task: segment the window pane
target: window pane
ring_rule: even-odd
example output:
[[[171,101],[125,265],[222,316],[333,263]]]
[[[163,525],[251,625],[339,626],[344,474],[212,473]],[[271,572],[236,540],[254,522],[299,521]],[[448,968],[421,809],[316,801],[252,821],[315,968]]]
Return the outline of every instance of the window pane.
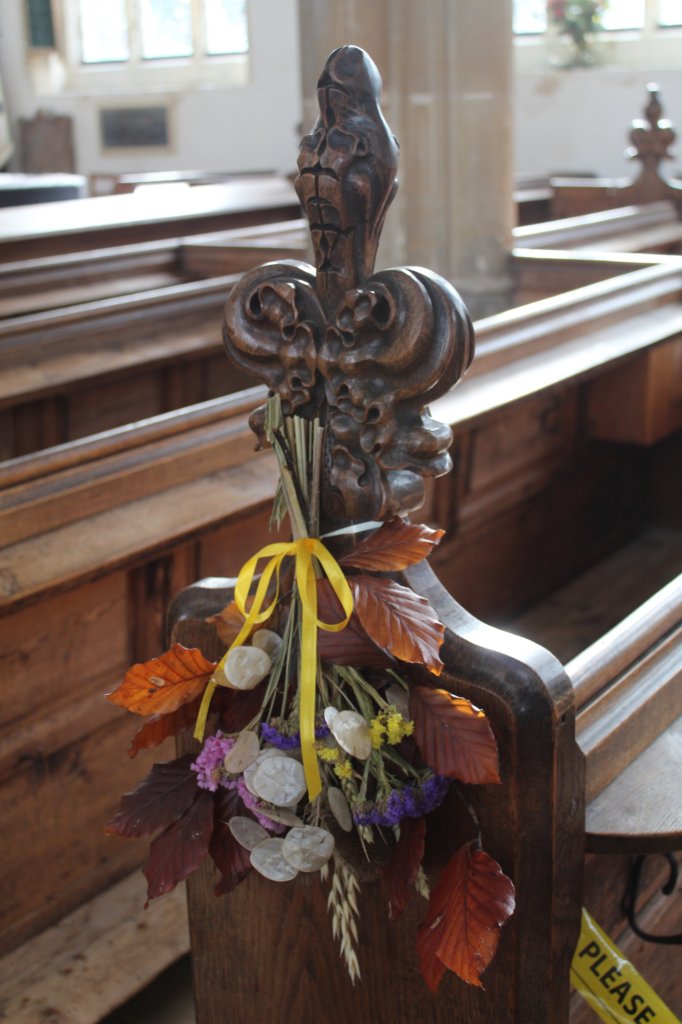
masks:
[[[547,26],[546,0],[514,0],[513,7],[513,33],[518,34],[526,34],[541,33],[545,31]]]
[[[191,56],[193,52],[192,29],[192,13],[191,0],[140,0],[142,47],[142,56],[147,59]]]
[[[642,28],[645,23],[645,12],[646,0],[610,0],[602,15],[602,23],[604,28],[608,30],[620,30]]]
[[[246,4],[245,0],[205,0],[206,38],[206,53],[210,55],[233,53],[244,53],[248,51],[248,32],[247,27]]]
[[[658,17],[658,23],[662,26],[673,26],[682,25],[682,0],[659,0]]]
[[[114,61],[126,61],[130,56],[125,6],[125,0],[107,0],[106,4],[98,0],[80,0],[81,55],[83,63],[96,63]]]

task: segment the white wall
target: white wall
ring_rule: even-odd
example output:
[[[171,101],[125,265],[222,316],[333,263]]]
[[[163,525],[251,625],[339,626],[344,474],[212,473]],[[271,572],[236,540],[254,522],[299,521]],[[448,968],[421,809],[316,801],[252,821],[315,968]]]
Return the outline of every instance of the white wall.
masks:
[[[646,84],[655,81],[659,86],[664,113],[676,127],[679,138],[673,147],[674,159],[665,163],[670,170],[682,168],[682,30],[666,30],[639,38],[634,34],[622,33],[611,40],[600,37],[596,48],[602,62],[595,67],[560,69],[552,68],[549,62],[566,56],[565,44],[551,38],[546,45],[535,39],[517,40],[515,46],[515,165],[517,173],[539,175],[557,171],[584,170],[607,176],[631,176],[639,167],[624,158],[631,120],[642,116],[647,100]]]
[[[250,22],[252,53],[249,84],[244,87],[225,88],[207,87],[191,91],[154,93],[153,103],[169,99],[172,111],[173,152],[104,154],[99,147],[98,110],[101,105],[134,104],[144,98],[138,94],[94,96],[63,93],[58,96],[38,96],[33,90],[27,68],[27,53],[22,0],[0,0],[0,65],[7,106],[13,123],[20,117],[32,117],[39,108],[73,116],[77,171],[86,174],[165,169],[250,170],[290,170],[295,166],[301,113],[297,0],[250,0]]]

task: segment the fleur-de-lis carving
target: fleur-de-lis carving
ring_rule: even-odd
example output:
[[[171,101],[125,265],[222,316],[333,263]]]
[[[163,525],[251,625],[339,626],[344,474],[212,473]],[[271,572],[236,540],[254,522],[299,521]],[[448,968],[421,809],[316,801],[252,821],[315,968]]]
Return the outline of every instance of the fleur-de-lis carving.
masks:
[[[658,86],[651,82],[647,87],[649,99],[644,111],[644,120],[636,119],[631,123],[630,138],[631,145],[626,151],[627,158],[640,160],[644,170],[659,173],[659,165],[665,159],[671,159],[670,148],[677,136],[670,121],[662,116],[663,111],[659,96]]]
[[[376,253],[386,213],[397,187],[398,146],[379,107],[381,79],[374,63],[360,48],[345,45],[330,54],[318,84],[320,116],[300,147],[296,188],[310,225],[316,268],[297,261],[273,262],[249,272],[232,291],[225,310],[225,341],[232,360],[280,394],[284,414],[319,415],[326,427],[326,452],[322,502],[327,519],[356,521],[391,517],[418,509],[424,500],[424,477],[441,475],[450,469],[451,429],[431,419],[425,407],[456,383],[473,358],[473,331],[466,308],[454,288],[437,275],[421,268],[396,268],[373,273]],[[260,420],[257,414],[252,424],[258,433]]]

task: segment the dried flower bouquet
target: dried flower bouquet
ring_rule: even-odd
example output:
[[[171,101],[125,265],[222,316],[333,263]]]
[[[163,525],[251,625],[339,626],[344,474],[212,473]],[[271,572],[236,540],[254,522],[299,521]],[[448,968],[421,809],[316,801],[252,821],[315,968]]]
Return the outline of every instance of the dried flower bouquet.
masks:
[[[412,662],[438,675],[442,667],[439,655],[444,630],[428,602],[388,576],[424,559],[443,533],[399,519],[320,539],[314,538],[323,432],[318,422],[282,417],[279,399],[269,399],[265,430],[281,465],[280,483],[272,517],[277,524],[288,513],[295,540],[268,545],[244,566],[234,602],[213,620],[229,650],[218,664],[176,644],[170,651],[130,670],[109,700],[148,719],[132,740],[131,755],[194,723],[201,752],[158,766],[123,802],[108,831],[126,837],[156,834],[145,869],[150,900],[169,891],[210,855],[221,876],[216,892],[230,892],[252,868],[271,881],[290,884],[300,872],[332,875],[328,902],[334,933],[351,979],[359,978],[358,941],[360,879],[372,869],[390,880],[390,915],[395,920],[404,909],[411,887],[428,899],[430,889],[422,866],[427,815],[444,801],[452,782],[498,783],[497,747],[486,715],[467,701],[438,688],[411,685],[406,668]],[[494,955],[500,928],[514,909],[513,885],[478,843],[466,844],[455,854],[435,887],[416,941],[426,982],[435,990],[446,967],[474,985]],[[267,564],[255,592],[249,595],[257,561]],[[353,537],[356,545],[337,558],[330,551]],[[215,732],[203,738],[209,710]],[[312,689],[305,693],[305,673],[312,671]],[[293,558],[295,570],[283,571]]]
[[[320,119],[301,143],[296,187],[311,225],[316,267],[288,260],[253,269],[231,290],[225,313],[225,340],[232,360],[266,384],[271,398],[251,419],[262,446],[273,448],[280,472],[271,520],[279,528],[287,517],[292,540],[269,544],[246,561],[235,585],[233,602],[211,620],[228,651],[217,664],[181,645],[131,669],[109,700],[148,719],[132,740],[131,755],[189,727],[202,745],[195,753],[158,766],[123,802],[108,829],[121,837],[154,835],[146,868],[149,900],[169,891],[210,857],[219,873],[217,894],[232,891],[253,868],[272,884],[295,885],[298,874],[318,874],[330,884],[328,903],[334,935],[352,981],[360,976],[361,882],[384,877],[392,920],[401,914],[413,889],[429,902],[416,938],[421,972],[434,992],[447,969],[475,986],[497,950],[501,928],[514,909],[514,886],[476,838],[460,845],[430,888],[424,864],[428,816],[461,784],[499,783],[497,744],[484,712],[435,684],[443,669],[440,653],[445,631],[430,603],[395,577],[429,556],[442,534],[405,518],[424,501],[424,478],[448,472],[451,430],[430,418],[426,407],[457,382],[473,356],[473,332],[464,304],[449,283],[428,270],[404,267],[372,272],[383,219],[396,189],[398,146],[379,109],[379,72],[364,51],[349,45],[331,53],[319,81]]]

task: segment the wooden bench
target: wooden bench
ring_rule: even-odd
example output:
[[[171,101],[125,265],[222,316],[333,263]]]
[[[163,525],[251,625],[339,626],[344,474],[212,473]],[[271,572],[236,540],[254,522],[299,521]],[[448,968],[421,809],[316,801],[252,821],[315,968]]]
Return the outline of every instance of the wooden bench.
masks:
[[[607,252],[626,253],[658,253],[679,254],[682,246],[682,222],[672,201],[664,199],[657,202],[630,206],[540,223],[513,229],[514,247],[525,249],[577,250],[603,253]]]
[[[39,312],[19,315],[0,321],[0,415],[3,458],[13,457],[238,389],[246,381],[223,360],[219,326],[222,309],[237,267],[242,270],[263,258],[286,257],[305,251],[296,222],[275,232],[241,238],[193,239],[182,246],[184,272],[199,279]],[[535,251],[515,253],[519,301],[550,294],[567,286],[657,264],[674,267],[671,257],[637,258],[627,261],[596,256],[587,260],[579,254],[569,260]],[[129,256],[104,255],[103,264],[121,266],[127,260],[143,272],[159,258],[165,263],[169,253],[152,250]]]
[[[2,562],[2,636],[13,691],[23,702],[1,729],[6,805],[39,809],[44,801],[58,809],[31,843],[31,858],[19,838],[10,852],[4,883],[12,895],[6,919],[4,950],[34,936],[89,900],[98,900],[144,858],[144,849],[99,835],[100,825],[112,811],[118,794],[140,777],[142,755],[129,764],[124,754],[131,728],[101,698],[128,665],[163,649],[164,610],[174,592],[202,575],[234,575],[248,551],[264,543],[275,470],[266,456],[254,456],[245,417],[263,398],[258,388],[11,461],[1,468],[0,532],[6,544]],[[626,276],[478,322],[478,355],[469,375],[456,391],[434,403],[433,414],[455,429],[455,473],[433,487],[424,515],[450,532],[433,566],[450,589],[479,616],[503,624],[621,545],[656,528],[659,493],[672,502],[672,472],[680,453],[679,423],[667,421],[666,436],[644,447],[592,438],[586,412],[596,388],[621,386],[624,368],[664,360],[658,383],[671,379],[667,355],[680,349],[682,272],[672,265],[651,265]],[[46,716],[40,700],[45,688],[58,695],[58,705]],[[119,992],[122,999],[145,980],[136,974]],[[150,976],[175,949],[150,958]],[[664,561],[673,575],[674,536]],[[54,872],[67,862],[71,867],[57,882]],[[10,820],[7,834],[22,834]]]
[[[0,319],[67,306],[199,279],[244,271],[268,258],[301,257],[306,249],[302,221],[295,220],[209,233],[198,237],[173,238],[132,245],[90,250],[0,264]]]
[[[647,86],[648,100],[644,110],[644,119],[637,119],[631,122],[629,135],[630,145],[626,151],[626,156],[641,163],[640,173],[635,180],[621,179],[600,179],[592,180],[550,177],[552,193],[552,217],[558,219],[626,206],[668,199],[679,205],[682,192],[682,183],[666,179],[661,172],[662,161],[670,156],[669,150],[675,139],[675,133],[669,121],[662,117],[663,112],[656,84]]]
[[[300,208],[291,185],[285,178],[265,177],[247,183],[240,181],[183,190],[181,194],[173,193],[172,197],[163,189],[118,196],[106,196],[0,210],[0,263],[118,245],[132,244],[154,240],[272,222],[300,216]]]

